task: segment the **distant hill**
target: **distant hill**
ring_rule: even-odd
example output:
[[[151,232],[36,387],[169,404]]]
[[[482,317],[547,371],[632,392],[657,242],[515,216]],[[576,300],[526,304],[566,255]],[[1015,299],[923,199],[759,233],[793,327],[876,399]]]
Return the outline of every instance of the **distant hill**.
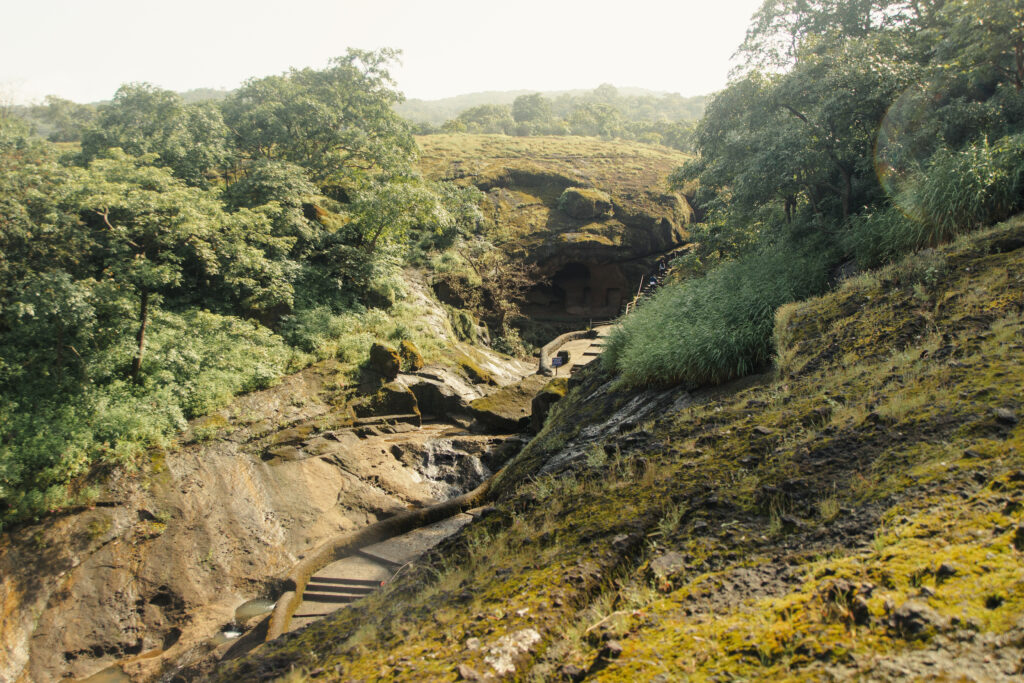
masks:
[[[410,99],[396,106],[395,110],[404,117],[416,123],[425,123],[433,125],[440,125],[470,108],[486,104],[495,105],[510,105],[517,97],[539,92],[546,97],[553,100],[563,96],[580,97],[594,91],[589,89],[574,89],[555,91],[521,90],[478,92],[434,100]],[[671,96],[681,98],[679,94],[631,87],[616,88],[620,97],[645,97],[662,98]],[[703,111],[705,95],[682,98],[692,107],[693,119],[699,118]]]

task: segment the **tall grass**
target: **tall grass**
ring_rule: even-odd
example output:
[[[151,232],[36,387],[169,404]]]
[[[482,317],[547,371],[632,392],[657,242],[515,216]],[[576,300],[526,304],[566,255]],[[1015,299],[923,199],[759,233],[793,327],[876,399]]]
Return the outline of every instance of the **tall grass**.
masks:
[[[942,149],[932,157],[925,175],[917,182],[911,183],[901,202],[909,209],[911,217],[929,227],[928,236],[931,246],[947,241],[959,234],[1005,219],[1021,204],[1024,175],[1024,135],[1006,136],[992,145],[985,138],[958,151]]]
[[[653,298],[624,320],[623,325],[610,337],[601,361],[607,369],[617,371],[627,386],[686,384],[696,386],[715,384],[748,374],[767,364],[772,352],[771,338],[775,311],[778,306],[822,291],[827,283],[826,260],[822,255],[803,255],[778,248],[721,265],[704,277],[661,289]]]
[[[850,220],[846,243],[862,267],[872,267],[893,262],[913,251],[947,242],[957,236],[1003,220],[1024,206],[1024,134],[1003,137],[992,145],[984,138],[955,151],[944,148],[933,155],[924,171],[910,176],[889,208],[857,216]]]

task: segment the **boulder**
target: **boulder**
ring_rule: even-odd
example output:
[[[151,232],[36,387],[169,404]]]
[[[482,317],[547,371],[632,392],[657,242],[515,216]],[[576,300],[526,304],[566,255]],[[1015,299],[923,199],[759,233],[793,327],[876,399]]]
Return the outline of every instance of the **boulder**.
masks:
[[[443,366],[429,366],[414,374],[404,374],[399,376],[396,381],[409,388],[416,397],[422,414],[451,419],[453,415],[469,413],[469,402],[483,396],[483,392],[454,370]]]
[[[552,378],[531,401],[531,429],[535,433],[540,431],[553,405],[567,394],[568,388],[568,378]]]
[[[498,433],[510,433],[524,430],[529,427],[532,410],[532,399],[548,382],[548,378],[540,375],[530,375],[515,383],[502,388],[484,397],[473,401],[468,405],[476,422],[483,430]]]
[[[400,344],[398,352],[401,360],[402,369],[406,372],[414,372],[423,368],[425,364],[423,357],[416,345],[412,342],[408,340],[403,340]]]
[[[369,357],[369,368],[390,382],[396,378],[401,368],[401,358],[398,351],[386,345],[378,343],[374,343],[371,347]]]
[[[563,192],[558,201],[558,209],[573,218],[581,220],[587,220],[602,217],[610,217],[613,210],[611,198],[608,194],[600,190],[570,187]]]
[[[398,382],[390,382],[383,385],[378,392],[355,403],[353,407],[358,417],[363,418],[372,416],[391,415],[420,415],[417,398],[409,388]]]

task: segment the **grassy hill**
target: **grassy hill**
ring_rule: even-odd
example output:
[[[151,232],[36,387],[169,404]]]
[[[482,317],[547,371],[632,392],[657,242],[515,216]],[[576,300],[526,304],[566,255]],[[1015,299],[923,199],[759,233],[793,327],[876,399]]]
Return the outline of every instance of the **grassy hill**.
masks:
[[[685,199],[670,192],[667,179],[670,173],[690,157],[670,148],[620,140],[611,141],[575,136],[514,137],[502,135],[453,135],[418,136],[421,169],[429,177],[473,185],[490,193],[484,211],[513,238],[522,239],[524,245],[540,243],[561,231],[578,228],[590,222],[574,220],[557,210],[560,194],[569,187],[597,188],[610,195],[624,221],[631,217],[647,217],[656,222],[662,218],[685,225],[693,213]],[[600,232],[600,227],[595,225],[592,232]]]
[[[386,590],[218,672],[217,681],[292,674],[290,679],[476,680],[505,674],[521,680],[733,680],[903,679],[923,675],[936,680],[1010,680],[1020,675],[1024,649],[1024,426],[1020,425],[1024,368],[1024,216],[948,246],[914,255],[903,263],[849,280],[830,295],[781,308],[777,318],[778,367],[773,373],[690,394],[680,390],[626,394],[596,368],[559,404],[542,432],[504,473],[493,513],[401,574]]]

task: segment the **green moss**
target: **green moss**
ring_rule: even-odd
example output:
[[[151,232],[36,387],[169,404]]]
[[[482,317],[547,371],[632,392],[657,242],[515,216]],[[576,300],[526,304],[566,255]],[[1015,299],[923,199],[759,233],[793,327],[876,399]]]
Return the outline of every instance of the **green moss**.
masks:
[[[218,672],[218,680],[236,680],[300,667],[323,668],[327,679],[455,680],[459,663],[487,675],[486,647],[505,634],[533,627],[543,640],[521,663],[517,678],[554,679],[568,663],[608,680],[645,680],[662,673],[670,680],[818,680],[830,677],[883,678],[873,662],[913,657],[934,634],[966,629],[980,633],[976,643],[995,642],[1013,632],[1024,609],[1024,571],[1019,560],[1017,530],[1024,520],[1024,426],[1007,415],[1021,416],[1024,369],[1024,250],[993,249],[1024,233],[1021,220],[944,251],[938,276],[911,263],[861,279],[828,296],[788,307],[777,318],[776,334],[791,362],[784,376],[661,400],[683,406],[643,425],[636,435],[592,445],[607,453],[558,476],[538,475],[551,456],[589,426],[607,419],[633,397],[606,390],[608,378],[589,370],[555,407],[544,428],[496,482],[496,511],[414,566],[382,592]],[[909,599],[926,603],[939,620],[917,640],[892,627],[893,611]],[[655,576],[650,565],[667,553],[677,553],[682,564],[667,576]],[[618,639],[624,651],[613,661],[600,654],[608,637]],[[468,638],[479,638],[481,649],[467,647]],[[986,656],[982,646],[962,656]]]
[[[414,372],[423,368],[425,363],[423,357],[418,348],[414,343],[408,340],[404,340],[400,343],[398,352],[401,358],[403,371],[408,372]]]
[[[456,356],[455,360],[457,365],[473,383],[480,384],[497,384],[491,374],[479,366],[476,361],[464,352],[459,352]]]

